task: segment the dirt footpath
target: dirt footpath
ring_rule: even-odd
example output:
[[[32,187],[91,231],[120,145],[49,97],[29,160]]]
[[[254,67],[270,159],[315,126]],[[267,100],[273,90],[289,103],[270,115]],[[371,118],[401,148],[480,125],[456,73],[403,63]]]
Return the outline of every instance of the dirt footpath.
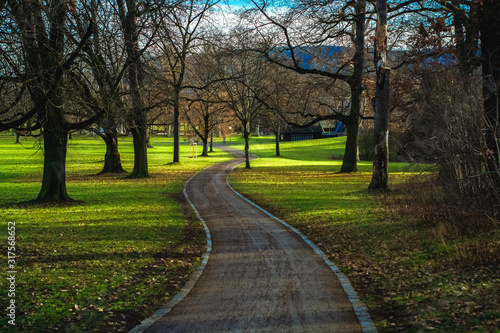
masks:
[[[295,233],[238,196],[226,184],[229,173],[235,165],[242,163],[243,159],[239,158],[209,168],[195,176],[186,187],[187,194],[210,229],[213,247],[209,260],[202,274],[189,294],[165,316],[154,323],[146,332],[354,332],[362,332],[358,319],[337,277],[319,255]]]

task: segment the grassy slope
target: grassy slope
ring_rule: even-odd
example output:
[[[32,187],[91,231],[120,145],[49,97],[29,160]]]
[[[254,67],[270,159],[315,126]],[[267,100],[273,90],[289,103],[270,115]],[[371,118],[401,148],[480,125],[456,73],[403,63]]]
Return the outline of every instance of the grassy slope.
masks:
[[[70,141],[67,166],[68,190],[71,197],[83,202],[63,207],[31,206],[21,203],[35,198],[40,188],[42,152],[37,149],[33,139],[24,140],[22,146],[13,144],[15,138],[2,132],[0,136],[0,198],[1,244],[7,239],[7,221],[16,221],[17,280],[16,297],[17,313],[16,322],[18,331],[43,332],[51,331],[80,332],[108,332],[128,329],[149,315],[176,293],[195,266],[204,248],[204,233],[198,222],[187,223],[179,206],[179,197],[185,180],[197,171],[209,165],[230,158],[226,153],[213,153],[210,158],[189,159],[189,146],[182,145],[180,164],[166,164],[172,160],[172,144],[168,138],[152,138],[154,148],[149,150],[150,178],[141,180],[126,180],[123,175],[95,175],[102,169],[105,146],[100,138],[78,137]],[[128,171],[132,170],[133,160],[131,138],[121,139],[120,146],[124,167]],[[6,284],[2,283],[0,292],[1,308],[5,310],[7,299]],[[5,247],[0,256],[3,263],[7,263]],[[7,316],[2,315],[0,326],[6,325]],[[9,332],[17,330],[9,326]]]
[[[426,221],[413,216],[406,193],[418,189],[417,184],[407,184],[405,180],[415,176],[419,167],[398,163],[391,163],[391,183],[398,184],[392,194],[371,194],[366,191],[371,175],[371,163],[361,162],[357,173],[349,174],[335,173],[340,169],[341,161],[331,159],[342,155],[343,138],[281,144],[281,157],[274,157],[274,144],[270,138],[253,138],[249,150],[261,157],[252,162],[252,169],[237,168],[231,179],[232,184],[246,196],[299,229],[324,250],[349,277],[369,308],[378,329],[382,332],[500,332],[500,283],[499,260],[500,236],[497,230],[467,237],[452,235],[440,221]],[[232,144],[240,148],[241,144],[233,140]]]

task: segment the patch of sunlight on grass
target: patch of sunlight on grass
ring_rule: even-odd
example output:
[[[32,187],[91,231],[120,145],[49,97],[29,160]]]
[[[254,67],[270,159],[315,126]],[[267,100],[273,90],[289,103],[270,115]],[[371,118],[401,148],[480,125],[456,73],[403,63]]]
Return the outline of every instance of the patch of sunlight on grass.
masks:
[[[148,150],[151,177],[146,179],[124,179],[127,174],[113,175],[96,175],[103,167],[105,145],[100,138],[74,135],[69,142],[67,158],[67,186],[69,195],[79,202],[64,206],[28,205],[24,203],[37,197],[41,185],[43,155],[34,138],[22,138],[22,145],[15,144],[15,137],[0,132],[0,194],[0,221],[16,221],[16,266],[18,278],[16,327],[8,331],[23,332],[71,331],[76,332],[105,331],[109,322],[121,322],[123,313],[127,313],[129,326],[134,319],[137,323],[173,296],[196,265],[204,248],[204,232],[200,224],[187,225],[179,205],[178,196],[182,191],[184,182],[195,173],[212,164],[230,159],[231,155],[218,150],[207,157],[189,158],[189,144],[181,143],[181,163],[171,164],[173,145],[171,138],[152,137],[153,148]],[[133,164],[132,138],[120,138],[119,148],[124,168],[131,172]],[[6,284],[1,284],[0,293],[7,295]],[[6,262],[6,253],[0,253],[0,259]],[[6,227],[0,235],[6,237]]]

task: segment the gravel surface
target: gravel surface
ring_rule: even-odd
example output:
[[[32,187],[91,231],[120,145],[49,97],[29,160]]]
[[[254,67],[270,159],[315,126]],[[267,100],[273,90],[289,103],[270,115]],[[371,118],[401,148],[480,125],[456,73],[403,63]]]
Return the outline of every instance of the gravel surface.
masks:
[[[362,332],[361,327],[350,303],[337,277],[318,254],[313,251],[296,233],[236,195],[227,185],[227,178],[230,171],[245,160],[240,158],[216,165],[203,171],[190,180],[186,188],[188,196],[210,229],[213,247],[206,267],[192,290],[166,315],[154,323],[146,332],[355,332]],[[239,156],[242,152],[230,151]]]

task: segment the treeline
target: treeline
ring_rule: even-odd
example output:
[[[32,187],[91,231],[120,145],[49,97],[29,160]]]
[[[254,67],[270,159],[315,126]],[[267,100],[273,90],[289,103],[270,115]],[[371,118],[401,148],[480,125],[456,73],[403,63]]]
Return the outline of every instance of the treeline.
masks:
[[[180,162],[179,152],[181,123],[188,124],[203,143],[203,155],[208,154],[208,142],[213,135],[225,134],[230,126],[240,128],[246,140],[247,157],[250,136],[257,124],[271,128],[278,136],[284,126],[306,127],[323,120],[338,120],[346,126],[347,141],[341,172],[357,171],[360,133],[369,133],[374,159],[374,171],[370,189],[385,189],[388,185],[389,143],[397,139],[399,158],[437,163],[442,177],[465,197],[479,199],[493,211],[498,203],[499,162],[498,133],[498,99],[500,83],[500,5],[494,0],[411,0],[249,1],[246,6],[233,13],[224,1],[126,0],[91,0],[15,1],[0,1],[0,69],[0,92],[3,102],[0,108],[0,130],[41,131],[44,149],[44,174],[37,202],[59,202],[71,200],[66,190],[65,164],[68,134],[80,129],[93,130],[103,138],[107,147],[103,172],[122,172],[118,147],[118,128],[124,125],[134,138],[134,167],[129,177],[148,177],[147,149],[149,140],[148,127],[154,124],[167,128],[174,139],[173,162]]]

